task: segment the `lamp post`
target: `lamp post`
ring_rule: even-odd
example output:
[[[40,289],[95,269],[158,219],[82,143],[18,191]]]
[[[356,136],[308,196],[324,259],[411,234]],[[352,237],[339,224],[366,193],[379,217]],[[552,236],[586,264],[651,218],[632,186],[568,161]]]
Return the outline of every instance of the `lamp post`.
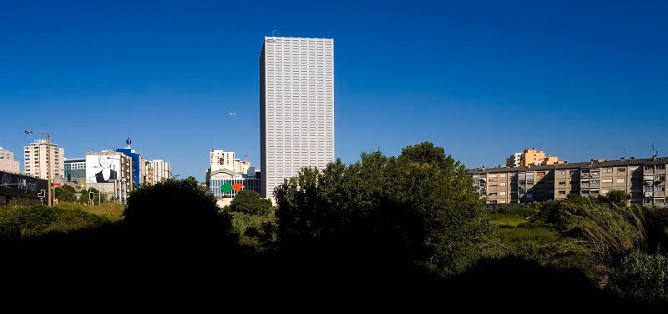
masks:
[[[51,184],[51,165],[50,160],[51,162],[50,149],[51,143],[50,138],[50,134],[45,132],[41,132],[28,130],[24,130],[25,134],[38,134],[46,136],[47,140],[47,155],[46,159],[47,165],[47,178],[48,200],[48,206],[52,206],[53,204],[53,190]]]

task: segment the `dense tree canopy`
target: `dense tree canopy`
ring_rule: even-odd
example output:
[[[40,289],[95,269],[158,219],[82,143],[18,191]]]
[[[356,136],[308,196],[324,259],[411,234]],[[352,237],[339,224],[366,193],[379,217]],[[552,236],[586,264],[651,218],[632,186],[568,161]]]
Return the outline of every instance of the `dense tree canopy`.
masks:
[[[269,199],[262,198],[257,192],[250,190],[241,190],[232,201],[230,205],[229,210],[235,212],[241,212],[246,214],[257,215],[265,215],[271,210],[272,204]]]
[[[311,168],[303,168],[298,176],[287,180],[274,191],[278,204],[279,238],[284,244],[347,239],[358,244],[370,241],[367,245],[371,247],[386,247],[395,252],[402,252],[414,262],[440,272],[458,272],[466,267],[493,232],[494,228],[482,211],[482,204],[463,165],[446,154],[443,149],[427,142],[406,147],[398,158],[386,156],[380,152],[362,154],[361,161],[347,166],[339,160],[330,164],[321,172]]]
[[[55,188],[54,191],[55,198],[62,202],[73,202],[77,201],[77,199],[75,195],[76,191],[75,191],[74,187],[67,185],[63,185]]]
[[[124,218],[124,224],[147,235],[158,236],[163,238],[185,242],[195,239],[199,242],[230,239],[231,225],[229,215],[219,212],[215,198],[211,192],[200,186],[195,178],[190,177],[182,180],[168,180],[149,186],[142,186],[132,192],[128,200],[128,204],[123,214]]]

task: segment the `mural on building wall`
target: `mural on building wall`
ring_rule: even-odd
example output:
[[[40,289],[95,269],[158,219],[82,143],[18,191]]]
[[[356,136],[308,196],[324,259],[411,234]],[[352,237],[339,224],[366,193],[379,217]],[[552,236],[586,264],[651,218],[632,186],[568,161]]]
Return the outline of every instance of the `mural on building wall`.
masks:
[[[235,192],[239,192],[243,187],[243,185],[239,183],[236,183],[232,184],[232,183],[228,181],[221,185],[220,189],[223,194],[223,198],[224,197],[230,196],[226,194],[229,194],[233,189]]]
[[[86,155],[86,175],[88,183],[112,183],[118,179],[120,168],[120,156],[106,155]]]

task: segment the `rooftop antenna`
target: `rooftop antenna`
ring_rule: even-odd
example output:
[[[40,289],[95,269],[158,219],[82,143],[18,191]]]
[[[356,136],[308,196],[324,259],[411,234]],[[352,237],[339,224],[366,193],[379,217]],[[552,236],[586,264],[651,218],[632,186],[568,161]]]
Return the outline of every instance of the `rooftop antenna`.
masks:
[[[653,142],[650,146],[652,151],[652,156],[655,156],[657,153],[655,149],[655,146]]]
[[[278,30],[272,30],[272,37],[276,37],[276,33],[278,33]]]

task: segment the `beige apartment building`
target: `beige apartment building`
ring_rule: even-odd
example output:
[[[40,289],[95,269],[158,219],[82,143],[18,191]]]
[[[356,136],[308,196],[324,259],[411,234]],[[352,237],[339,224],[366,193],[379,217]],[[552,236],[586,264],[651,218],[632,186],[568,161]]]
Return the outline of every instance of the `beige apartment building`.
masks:
[[[527,149],[520,153],[516,153],[507,158],[506,167],[526,167],[540,165],[549,165],[564,164],[567,162],[562,160],[560,161],[558,157],[554,156],[547,156],[543,150],[538,151],[535,148]]]
[[[11,151],[4,149],[0,146],[0,171],[3,171],[16,173],[20,173],[19,165],[18,161],[14,160],[14,155]]]
[[[606,194],[614,190],[620,190],[630,195],[629,204],[633,204],[662,207],[666,206],[666,183],[665,176],[668,163],[668,157],[655,157],[647,159],[593,160],[589,162],[532,166],[528,167],[510,167],[470,170],[469,173],[480,196],[485,198],[488,204],[525,203],[535,201],[562,200],[570,194],[579,194],[583,196],[594,197]]]
[[[64,149],[53,143],[50,143],[50,149],[47,149],[48,145],[47,140],[39,139],[29,145],[24,147],[24,159],[25,175],[36,177],[43,179],[47,179],[47,173],[50,171],[52,179],[60,178],[64,178]],[[49,151],[49,156],[47,156],[47,151]]]

